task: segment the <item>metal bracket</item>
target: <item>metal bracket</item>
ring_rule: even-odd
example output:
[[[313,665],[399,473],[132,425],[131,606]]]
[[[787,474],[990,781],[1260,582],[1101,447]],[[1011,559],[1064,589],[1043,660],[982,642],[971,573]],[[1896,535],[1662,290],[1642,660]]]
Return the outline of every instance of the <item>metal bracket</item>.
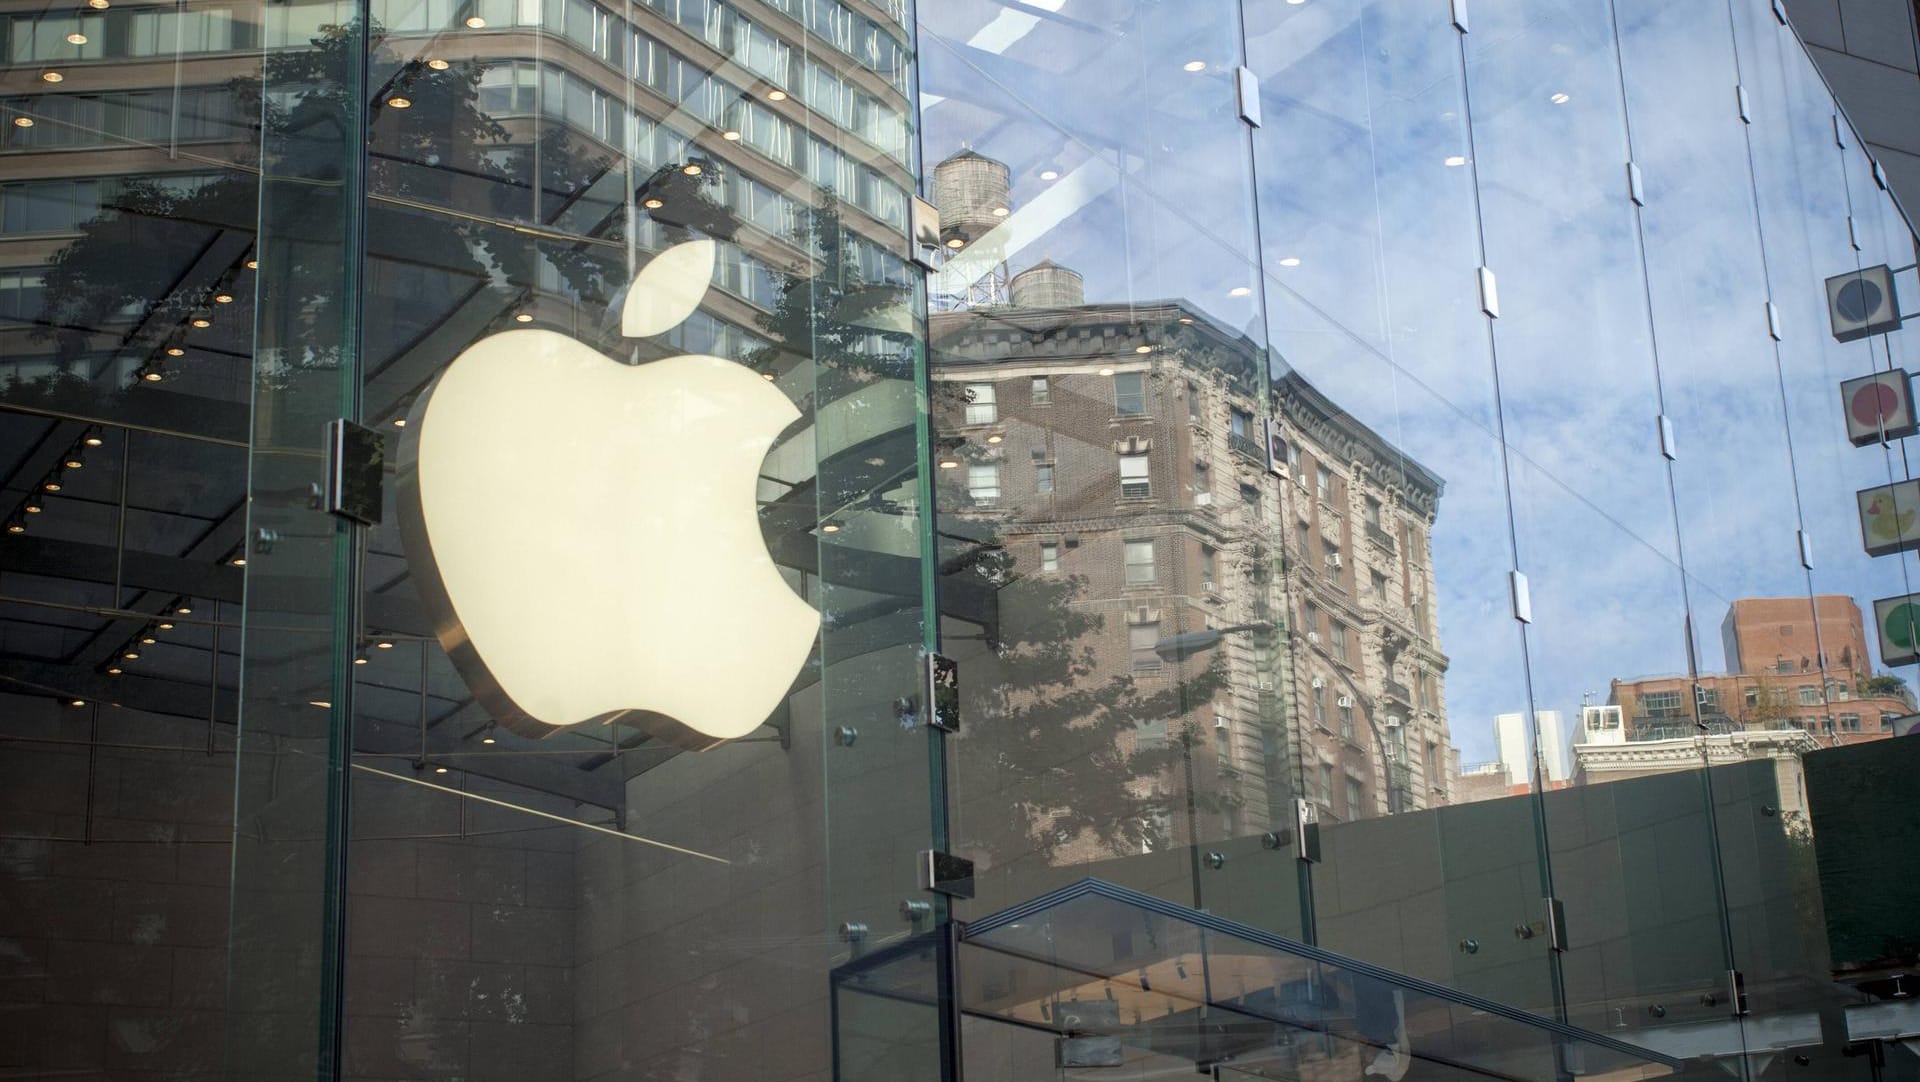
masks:
[[[1645,206],[1646,202],[1642,171],[1636,162],[1630,160],[1627,164],[1628,189],[1630,198],[1636,206]]]
[[[940,212],[936,205],[916,195],[910,198],[910,222],[912,257],[914,262],[929,271],[938,269],[937,257],[942,247]]]
[[[1810,570],[1813,568],[1812,547],[1811,537],[1803,530],[1796,530],[1800,560],[1804,569]]]
[[[1304,798],[1295,798],[1295,835],[1297,859],[1310,863],[1321,862],[1321,850],[1319,824],[1317,820],[1317,812],[1313,804]]]
[[[1481,265],[1477,270],[1482,312],[1492,318],[1499,318],[1499,305],[1496,276],[1490,268]]]
[[[1524,573],[1518,570],[1512,570],[1509,574],[1512,609],[1515,619],[1529,625],[1532,621],[1530,589],[1528,581]]]
[[[1776,341],[1783,339],[1781,320],[1778,308],[1773,302],[1767,301],[1765,305],[1766,317],[1769,335]]]
[[[1844,149],[1848,146],[1845,135],[1845,127],[1838,113],[1833,113],[1831,117],[1835,142],[1837,147]]]
[[[384,436],[373,429],[344,419],[337,419],[326,424],[324,510],[366,525],[378,525],[382,519],[382,484],[385,459]]]
[[[1847,217],[1847,223],[1850,246],[1856,251],[1861,251],[1862,247],[1855,218],[1850,213]]]
[[[957,662],[941,654],[929,652],[923,655],[922,691],[923,715],[922,719],[928,726],[950,733],[958,733],[960,726],[960,706]]]
[[[1460,33],[1469,33],[1469,26],[1467,0],[1451,0],[1452,23]]]
[[[1789,24],[1789,18],[1784,6],[1783,0],[1772,0],[1772,10],[1779,24],[1784,26]]]
[[[1752,124],[1750,99],[1747,90],[1741,85],[1736,85],[1736,98],[1739,118],[1745,123]]]
[[[1565,953],[1568,949],[1568,941],[1564,903],[1558,898],[1550,896],[1544,899],[1548,941],[1548,946],[1556,952]]]
[[[1235,83],[1239,118],[1256,129],[1262,125],[1262,117],[1257,76],[1248,67],[1240,66],[1235,69]]]
[[[1284,438],[1280,424],[1277,419],[1267,418],[1263,424],[1266,438],[1266,468],[1270,474],[1283,479],[1287,477],[1287,460]]]
[[[1749,1013],[1749,1002],[1745,991],[1743,974],[1737,970],[1728,970],[1727,975],[1731,1004],[1735,1016],[1743,1016]]]
[[[1877,186],[1884,191],[1889,189],[1889,183],[1887,175],[1881,162],[1876,157],[1872,162],[1872,175]]]
[[[946,895],[950,897],[967,899],[975,896],[975,867],[973,861],[936,850],[927,850],[920,853],[920,886],[922,890]]]
[[[1677,460],[1677,448],[1673,425],[1670,417],[1663,414],[1658,416],[1658,429],[1661,453],[1669,461]]]

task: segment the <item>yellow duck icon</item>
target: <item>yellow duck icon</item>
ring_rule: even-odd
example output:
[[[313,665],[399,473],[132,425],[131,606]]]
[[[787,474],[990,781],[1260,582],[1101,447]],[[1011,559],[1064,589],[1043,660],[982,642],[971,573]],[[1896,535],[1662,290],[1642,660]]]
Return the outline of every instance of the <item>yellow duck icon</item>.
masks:
[[[1889,497],[1882,496],[1874,498],[1867,508],[1869,534],[1890,541],[1896,541],[1907,535],[1920,515],[1920,510],[1897,511]]]

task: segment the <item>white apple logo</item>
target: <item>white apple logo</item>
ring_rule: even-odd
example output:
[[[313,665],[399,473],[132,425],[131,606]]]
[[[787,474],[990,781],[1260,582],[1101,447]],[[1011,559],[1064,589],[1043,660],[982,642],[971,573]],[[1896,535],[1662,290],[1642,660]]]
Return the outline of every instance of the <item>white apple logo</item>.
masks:
[[[819,625],[818,613],[789,588],[765,548],[757,513],[758,475],[771,442],[800,415],[787,397],[750,369],[716,356],[683,355],[631,367],[552,330],[526,329],[493,334],[462,352],[415,402],[403,433],[399,472],[401,528],[408,561],[441,643],[483,706],[508,723],[531,719],[537,732],[598,719],[627,721],[684,747],[703,748],[752,732],[774,710],[807,658]],[[630,338],[663,333],[692,313],[705,293],[716,257],[712,241],[676,245],[653,259],[637,276],[622,311],[622,333]]]

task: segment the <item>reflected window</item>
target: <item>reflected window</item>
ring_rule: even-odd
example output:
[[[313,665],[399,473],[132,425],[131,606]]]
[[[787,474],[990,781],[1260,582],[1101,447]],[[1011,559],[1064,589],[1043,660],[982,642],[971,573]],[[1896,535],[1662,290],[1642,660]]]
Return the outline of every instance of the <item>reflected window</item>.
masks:
[[[1050,385],[1048,376],[1034,376],[1031,380],[1031,403],[1036,406],[1050,404]]]
[[[1319,607],[1315,603],[1308,601],[1303,604],[1301,629],[1309,638],[1309,642],[1317,642],[1320,613]]]
[[[1188,380],[1186,387],[1187,409],[1189,421],[1197,422],[1201,419],[1200,414],[1201,401],[1199,384]]]
[[[1349,819],[1356,819],[1360,817],[1364,808],[1364,791],[1361,781],[1351,776],[1347,776],[1345,788],[1346,811]]]
[[[1379,500],[1368,495],[1365,499],[1364,514],[1364,520],[1366,524],[1378,529],[1381,524],[1382,505]]]
[[[1337,579],[1338,575],[1344,564],[1344,559],[1340,550],[1332,544],[1323,542],[1325,551],[1323,559],[1325,567],[1329,575]]]
[[[1381,604],[1386,604],[1388,593],[1388,578],[1376,570],[1370,574],[1371,588],[1372,595],[1375,601]]]
[[[1133,671],[1153,671],[1161,668],[1161,660],[1155,649],[1159,639],[1159,622],[1147,622],[1129,626],[1131,664]]]
[[[1194,494],[1194,506],[1210,506],[1212,502],[1211,481],[1211,471],[1205,463],[1196,462],[1194,466],[1192,487]]]
[[[1319,500],[1324,503],[1332,502],[1332,475],[1326,466],[1316,466],[1316,493]]]
[[[980,425],[991,424],[997,421],[997,404],[994,385],[989,383],[966,384],[964,395],[966,404],[964,422],[969,425]]]
[[[1800,685],[1797,690],[1800,705],[1818,705],[1822,700],[1820,689],[1812,685]]]
[[[1035,464],[1035,488],[1037,493],[1048,494],[1054,492],[1054,467],[1052,463],[1041,462]]]
[[[1339,716],[1341,739],[1352,742],[1355,735],[1355,718],[1353,702],[1350,696],[1342,695],[1338,697],[1337,705]]]
[[[1151,495],[1149,456],[1145,454],[1121,454],[1119,458],[1119,471],[1122,499],[1144,499]]]
[[[1151,540],[1135,540],[1126,542],[1124,547],[1125,581],[1128,586],[1151,585],[1157,581],[1155,550],[1155,542]]]
[[[1718,688],[1702,687],[1697,690],[1697,700],[1702,710],[1714,712],[1719,711]]]
[[[1216,551],[1213,547],[1202,544],[1200,548],[1200,569],[1201,577],[1207,588],[1211,589],[1216,580]]]
[[[1329,644],[1332,655],[1336,660],[1346,664],[1348,660],[1348,642],[1347,629],[1344,624],[1336,620],[1330,624],[1329,633]]]
[[[1251,438],[1252,420],[1251,413],[1236,408],[1230,411],[1230,426],[1229,433],[1231,437],[1246,440]]]
[[[1300,557],[1304,560],[1310,558],[1311,550],[1311,530],[1309,524],[1305,522],[1297,522],[1295,528],[1295,539]]]
[[[1328,722],[1327,699],[1327,692],[1323,681],[1316,677],[1311,688],[1311,708],[1312,716],[1314,723],[1324,729]]]
[[[1052,542],[1045,542],[1040,545],[1040,571],[1051,572],[1059,570],[1059,544]]]
[[[1859,714],[1840,714],[1838,720],[1840,730],[1844,732],[1861,732],[1861,719]]]
[[[1437,790],[1440,786],[1440,775],[1438,767],[1440,757],[1437,743],[1429,740],[1425,746],[1425,753],[1422,765],[1422,772],[1423,780],[1430,790]]]
[[[983,506],[998,503],[1001,495],[999,466],[995,464],[977,464],[968,466],[968,492],[973,504]]]
[[[1320,775],[1320,785],[1319,789],[1323,804],[1330,810],[1333,806],[1335,778],[1335,769],[1331,763],[1321,763],[1319,771]]]
[[[1642,705],[1645,716],[1652,718],[1666,718],[1679,717],[1681,713],[1681,701],[1680,692],[1672,690],[1649,692],[1642,697]]]
[[[1115,412],[1120,416],[1138,416],[1146,413],[1144,386],[1144,373],[1136,372],[1125,372],[1114,375]]]

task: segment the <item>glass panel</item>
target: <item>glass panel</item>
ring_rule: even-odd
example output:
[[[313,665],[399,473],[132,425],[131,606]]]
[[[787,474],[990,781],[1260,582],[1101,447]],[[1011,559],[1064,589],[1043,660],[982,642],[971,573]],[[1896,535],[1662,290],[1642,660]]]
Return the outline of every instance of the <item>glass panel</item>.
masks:
[[[1094,869],[1188,903],[1226,882],[1220,846],[1273,858],[1257,839],[1291,820],[1277,715],[1274,493],[1255,419],[1266,414],[1245,124],[1235,115],[1233,69],[1239,56],[1238,5],[1224,0],[1176,6],[1129,2],[1074,13],[1008,0],[963,0],[923,9],[925,140],[946,255],[932,279],[932,416],[939,462],[943,643],[960,662],[963,730],[952,746],[953,850],[978,862],[980,897],[966,911],[1014,902]],[[1001,498],[986,506],[971,480],[982,471],[998,475]],[[998,415],[989,420],[976,408],[981,385],[993,386]]]
[[[924,621],[920,297],[906,259],[905,198],[915,178],[874,132],[905,129],[905,97],[872,57],[900,54],[905,33],[839,6],[547,3],[455,12],[451,27],[389,36],[375,52],[368,242],[366,416],[394,446],[384,519],[368,538],[356,678],[354,826],[345,1012],[349,1074],[538,1078],[756,1077],[775,1058],[794,1076],[833,1070],[832,965],[935,920],[917,857],[937,844],[930,730],[918,720]],[[861,130],[796,80],[782,85],[688,44],[687,32],[718,46],[767,33],[788,44],[793,67],[854,87],[886,122]],[[844,1001],[842,1020],[859,1032],[908,1023]],[[890,1034],[917,1058],[937,1032]],[[981,474],[971,491],[991,504],[1005,481]]]
[[[246,527],[255,325],[281,316],[256,306],[255,233],[259,219],[261,59],[246,34],[264,15],[257,2],[202,12],[156,56],[129,33],[133,13],[32,2],[10,5],[0,31],[0,322],[0,914],[0,1074],[25,1078],[218,1077],[229,1023],[227,977],[275,950],[319,943],[316,907],[301,904],[306,925],[264,924],[256,907],[231,920],[242,571],[235,563]],[[315,967],[292,965],[254,1002],[258,1046],[275,1042],[268,1014],[287,1008],[310,1073],[318,992]],[[283,794],[302,790],[326,764],[287,761]],[[239,890],[267,886],[247,861],[271,846],[243,844]],[[251,840],[265,802],[256,787],[238,797]],[[310,852],[287,831],[276,854],[296,859]],[[283,885],[310,888],[304,863]],[[271,744],[248,739],[249,753],[271,752]]]

